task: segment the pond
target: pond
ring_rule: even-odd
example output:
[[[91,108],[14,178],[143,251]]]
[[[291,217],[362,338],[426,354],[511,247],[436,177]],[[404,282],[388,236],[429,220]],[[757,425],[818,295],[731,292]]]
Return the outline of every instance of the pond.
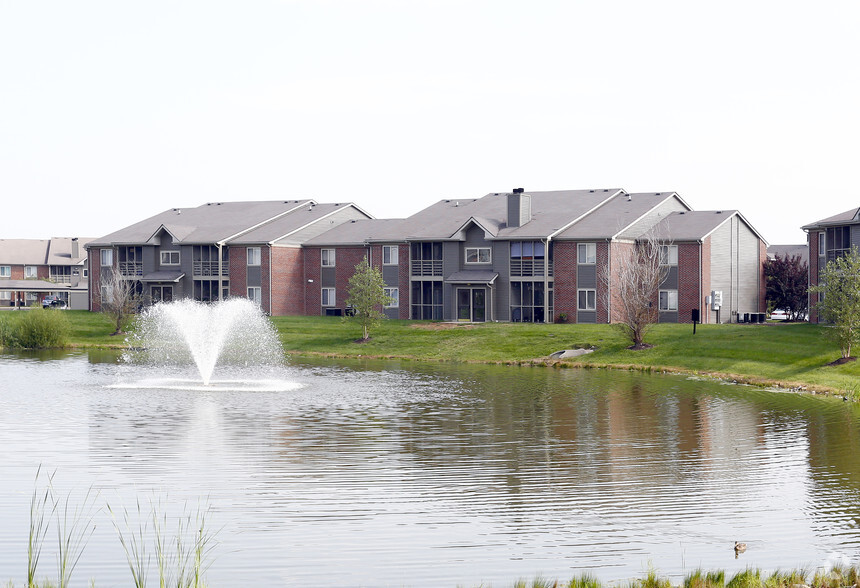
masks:
[[[223,376],[225,382],[255,379],[260,385],[219,386],[217,370],[214,387],[176,386],[163,370],[121,364],[112,353],[94,352],[0,356],[0,481],[0,581],[24,585],[31,495],[51,471],[56,494],[90,515],[95,526],[73,576],[73,586],[131,586],[131,576],[107,504],[122,529],[126,511],[132,530],[152,526],[136,521],[139,503],[145,522],[153,506],[166,525],[200,509],[217,541],[206,576],[210,586],[509,586],[518,579],[549,578],[567,580],[586,570],[607,583],[641,576],[651,566],[676,581],[697,568],[712,570],[815,568],[835,562],[857,563],[860,552],[860,411],[839,399],[779,393],[682,377],[612,371],[360,361],[295,360],[277,373]],[[56,578],[56,527],[52,521],[37,576]],[[748,551],[735,558],[733,541],[747,542]]]

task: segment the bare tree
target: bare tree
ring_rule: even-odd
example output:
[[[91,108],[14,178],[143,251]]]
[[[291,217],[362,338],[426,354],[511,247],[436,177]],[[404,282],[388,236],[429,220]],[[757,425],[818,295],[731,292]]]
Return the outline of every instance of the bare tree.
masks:
[[[611,266],[605,266],[601,271],[601,280],[603,284],[608,306],[612,311],[611,321],[617,317],[617,323],[632,343],[631,349],[639,349],[651,347],[643,341],[647,331],[658,320],[658,295],[660,287],[667,276],[669,268],[667,264],[661,262],[661,256],[668,256],[668,243],[662,242],[653,233],[649,233],[628,248],[618,249],[619,253],[613,260]]]
[[[142,302],[142,297],[137,288],[137,283],[133,280],[125,279],[115,267],[111,272],[104,276],[100,283],[100,290],[102,301],[102,312],[110,318],[115,327],[114,335],[124,334],[123,330],[131,317],[136,315]]]

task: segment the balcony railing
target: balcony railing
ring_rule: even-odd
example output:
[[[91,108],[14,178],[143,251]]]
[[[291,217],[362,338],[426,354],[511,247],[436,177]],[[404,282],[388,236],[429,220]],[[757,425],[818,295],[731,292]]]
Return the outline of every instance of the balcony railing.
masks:
[[[536,276],[540,277],[545,275],[545,269],[548,270],[546,275],[553,276],[553,263],[550,261],[548,265],[544,259],[525,260],[519,259],[510,259],[510,266],[511,276],[520,277]]]
[[[410,276],[442,276],[442,260],[414,260],[410,262]]]
[[[194,261],[192,265],[193,277],[217,277],[218,275],[219,266],[218,261]],[[228,262],[224,261],[221,266],[221,276],[229,276]]]
[[[119,262],[118,267],[120,274],[125,277],[134,276],[143,276],[143,264],[138,262]]]

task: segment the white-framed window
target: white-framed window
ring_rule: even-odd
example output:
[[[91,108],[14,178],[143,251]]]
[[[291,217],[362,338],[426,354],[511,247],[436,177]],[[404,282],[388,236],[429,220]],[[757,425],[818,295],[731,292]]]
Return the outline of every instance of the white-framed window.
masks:
[[[100,249],[100,265],[103,267],[109,267],[113,265],[113,249]]]
[[[386,265],[398,265],[398,246],[383,246],[382,250],[383,264]]]
[[[6,279],[11,278],[11,266],[3,265],[5,266],[0,266],[0,278]]]
[[[330,307],[336,305],[336,292],[335,288],[321,288],[321,305],[324,307]]]
[[[261,265],[261,247],[247,247],[247,266],[257,266]]]
[[[161,265],[180,265],[180,251],[162,251],[160,253]]]
[[[388,303],[384,305],[387,308],[399,308],[399,287],[386,287],[383,289],[385,295],[389,297]]]
[[[818,232],[818,256],[826,256],[826,247],[825,240],[826,232]]]
[[[596,243],[578,243],[578,264],[596,264]]]
[[[335,254],[336,250],[334,249],[321,249],[321,266],[326,267],[334,267],[336,258]]]
[[[487,247],[467,247],[465,250],[465,263],[469,264],[473,263],[478,264],[476,263],[484,264],[491,263],[492,259],[491,252],[491,248]]]
[[[38,277],[38,266],[29,265],[24,267],[24,275],[25,279],[33,279]]]
[[[677,245],[660,245],[660,265],[674,266],[678,265],[678,249]]]
[[[587,311],[592,311],[596,310],[596,289],[578,289],[578,304],[577,306],[578,310]]]
[[[12,297],[11,294],[13,294],[9,291],[0,291],[0,300],[5,301],[11,301]]]
[[[261,287],[247,287],[247,298],[258,305],[262,304]]]
[[[40,299],[38,293],[32,292],[27,292],[26,297],[26,301],[28,304],[36,302]]]
[[[661,290],[659,293],[659,311],[678,311],[678,290]]]

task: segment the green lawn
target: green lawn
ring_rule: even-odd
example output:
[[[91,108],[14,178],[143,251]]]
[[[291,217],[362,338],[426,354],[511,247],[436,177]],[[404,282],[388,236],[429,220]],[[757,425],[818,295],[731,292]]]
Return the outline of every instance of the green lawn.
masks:
[[[856,362],[838,366],[826,365],[840,356],[838,347],[822,335],[826,327],[807,324],[699,325],[694,336],[691,325],[656,325],[645,338],[654,348],[631,352],[617,327],[606,325],[491,323],[474,325],[391,320],[382,322],[367,343],[355,343],[362,334],[359,325],[334,317],[272,317],[272,321],[280,335],[286,351],[293,355],[327,354],[352,357],[365,356],[441,361],[520,363],[543,362],[553,351],[593,346],[596,352],[563,364],[574,366],[617,366],[637,369],[676,370],[710,374],[756,383],[778,383],[786,387],[804,385],[816,390],[860,390],[860,365]],[[71,325],[70,345],[77,347],[125,347],[125,336],[111,336],[114,327],[103,315],[81,311],[64,311]]]

